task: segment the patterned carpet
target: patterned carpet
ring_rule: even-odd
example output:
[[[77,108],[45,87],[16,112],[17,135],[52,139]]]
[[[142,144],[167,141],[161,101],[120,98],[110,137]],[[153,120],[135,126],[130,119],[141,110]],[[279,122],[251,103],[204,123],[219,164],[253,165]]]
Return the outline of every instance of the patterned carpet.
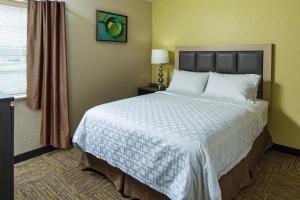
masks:
[[[63,151],[55,151],[33,159],[20,163],[15,166],[15,200],[22,200],[77,200],[126,200],[114,188],[111,182],[100,174],[90,171],[82,171],[78,163],[79,157],[79,151],[74,149]],[[300,158],[270,150],[259,163],[256,169],[255,178],[253,184],[241,191],[235,200],[295,200],[300,199]]]

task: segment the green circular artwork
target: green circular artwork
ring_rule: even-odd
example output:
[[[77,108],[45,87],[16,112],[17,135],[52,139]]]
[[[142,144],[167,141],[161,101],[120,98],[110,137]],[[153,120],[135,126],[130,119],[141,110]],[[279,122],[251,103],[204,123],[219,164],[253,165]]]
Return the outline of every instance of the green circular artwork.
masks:
[[[108,18],[105,25],[107,33],[111,36],[115,38],[121,35],[123,30],[123,28],[122,24],[118,19],[114,17],[110,17],[109,20]]]

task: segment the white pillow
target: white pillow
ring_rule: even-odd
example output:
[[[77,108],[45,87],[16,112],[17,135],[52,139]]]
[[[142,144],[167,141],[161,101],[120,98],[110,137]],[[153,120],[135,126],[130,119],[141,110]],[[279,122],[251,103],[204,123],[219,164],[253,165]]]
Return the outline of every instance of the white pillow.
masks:
[[[167,91],[176,93],[177,92],[183,94],[183,93],[188,95],[189,94],[195,96],[201,95],[204,91],[208,80],[209,74],[210,73],[204,72],[206,73],[196,72],[191,72],[178,70],[174,69],[173,77],[171,82]]]
[[[207,96],[222,97],[246,101],[255,101],[256,99],[258,87],[260,80],[261,76],[260,75],[252,74],[223,74],[210,72],[209,75],[209,79],[207,84],[206,89],[203,95]]]

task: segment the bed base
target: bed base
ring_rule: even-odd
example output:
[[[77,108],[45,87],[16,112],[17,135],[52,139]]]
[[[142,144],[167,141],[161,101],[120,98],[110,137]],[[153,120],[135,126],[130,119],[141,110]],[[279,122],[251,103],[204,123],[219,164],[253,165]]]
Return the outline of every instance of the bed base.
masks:
[[[234,198],[239,192],[243,188],[250,185],[252,181],[253,177],[253,173],[257,162],[261,159],[264,154],[272,145],[270,134],[265,130],[256,140],[249,154],[238,164],[226,174],[222,176],[219,180],[219,184],[221,189],[222,195],[222,200],[230,200]],[[142,183],[130,176],[123,172],[119,169],[111,166],[106,161],[99,159],[92,155],[84,152],[82,152],[82,156],[81,163],[85,168],[89,168],[97,171],[104,175],[113,182],[116,188],[122,195],[143,200],[170,200],[167,196],[154,190],[148,186]]]

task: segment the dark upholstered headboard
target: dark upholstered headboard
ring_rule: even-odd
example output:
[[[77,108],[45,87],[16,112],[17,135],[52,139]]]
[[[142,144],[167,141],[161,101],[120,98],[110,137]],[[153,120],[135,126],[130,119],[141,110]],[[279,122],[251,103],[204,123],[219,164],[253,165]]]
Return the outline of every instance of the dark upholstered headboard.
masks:
[[[202,72],[207,72],[211,71],[215,72],[233,74],[257,74],[262,75],[262,81],[261,81],[258,93],[258,98],[264,99],[270,101],[271,99],[271,68],[272,44],[263,44],[261,45],[252,45],[208,46],[180,46],[176,47],[175,58],[175,68],[181,70],[187,71]]]

